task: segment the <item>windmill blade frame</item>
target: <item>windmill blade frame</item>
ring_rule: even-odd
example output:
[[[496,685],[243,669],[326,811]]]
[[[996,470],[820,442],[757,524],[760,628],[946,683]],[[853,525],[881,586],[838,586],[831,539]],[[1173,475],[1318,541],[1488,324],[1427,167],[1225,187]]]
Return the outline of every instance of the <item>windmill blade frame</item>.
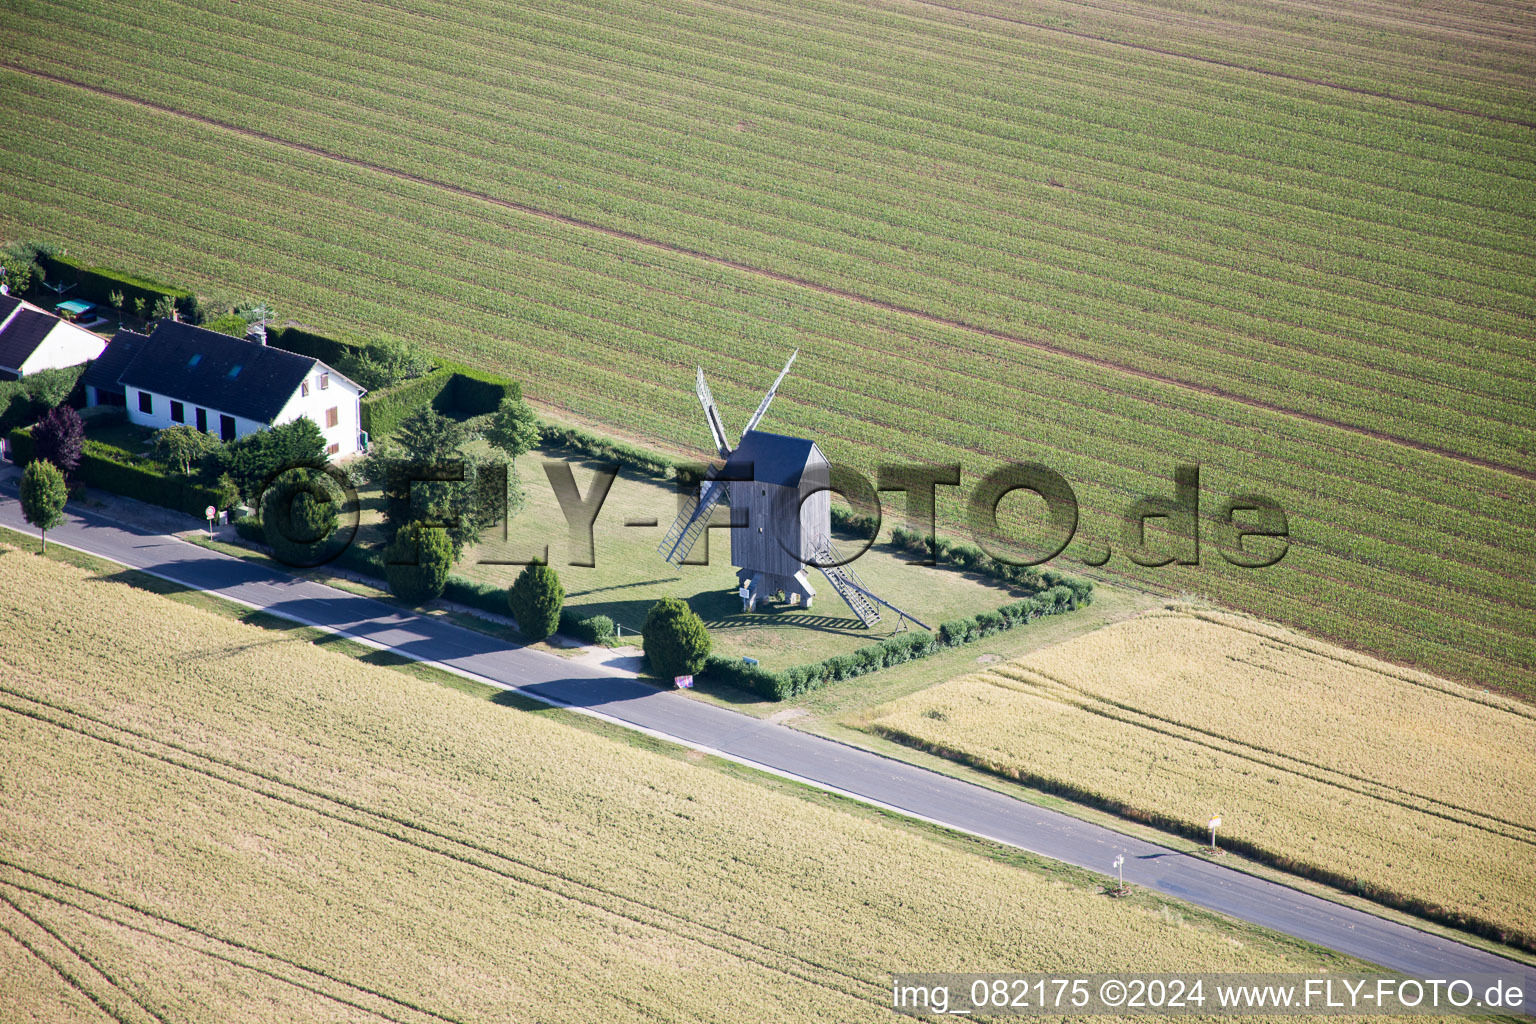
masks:
[[[667,561],[678,566],[686,559],[699,538],[707,528],[715,506],[729,494],[726,482],[716,478],[708,478],[679,513],[656,550]]]
[[[696,367],[696,393],[704,412],[707,423],[719,454],[723,458],[729,458],[732,451],[727,439],[728,435],[724,427],[723,422],[701,367]]]
[[[742,433],[743,438],[755,429],[765,415],[775,396],[778,389],[798,355],[798,349],[795,349],[788,361],[764,397]]]

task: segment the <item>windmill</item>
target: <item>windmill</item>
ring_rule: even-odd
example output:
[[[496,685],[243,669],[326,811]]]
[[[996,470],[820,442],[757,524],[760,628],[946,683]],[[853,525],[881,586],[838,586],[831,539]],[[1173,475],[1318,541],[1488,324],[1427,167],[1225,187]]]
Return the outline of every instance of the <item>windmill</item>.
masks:
[[[723,466],[705,476],[699,489],[684,505],[657,550],[669,562],[680,565],[707,528],[715,508],[724,500],[731,511],[731,523],[742,524],[732,532],[732,564],[737,567],[744,612],[756,610],[756,604],[782,592],[788,603],[810,609],[817,592],[808,580],[807,568],[817,569],[865,627],[879,622],[881,605],[926,629],[923,623],[871,592],[833,546],[830,525],[830,464],[813,441],[757,430],[799,351],[795,351],[764,397],[733,448],[701,368],[697,368],[696,393]]]

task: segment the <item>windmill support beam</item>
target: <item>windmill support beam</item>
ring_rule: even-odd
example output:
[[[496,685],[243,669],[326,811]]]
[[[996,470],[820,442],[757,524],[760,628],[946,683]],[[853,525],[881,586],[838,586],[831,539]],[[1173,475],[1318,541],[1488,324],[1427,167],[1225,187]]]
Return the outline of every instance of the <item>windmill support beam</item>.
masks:
[[[932,628],[915,617],[863,587],[850,582],[846,584],[849,588],[857,591],[866,597],[896,612],[900,617],[910,621],[922,629],[932,631]]]

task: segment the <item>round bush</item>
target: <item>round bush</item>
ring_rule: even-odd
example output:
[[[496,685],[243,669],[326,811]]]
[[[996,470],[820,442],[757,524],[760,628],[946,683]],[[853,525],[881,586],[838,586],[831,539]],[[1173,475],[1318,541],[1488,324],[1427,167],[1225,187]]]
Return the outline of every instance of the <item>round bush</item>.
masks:
[[[304,567],[318,565],[334,554],[329,543],[339,524],[338,506],[344,500],[335,484],[323,473],[299,467],[282,474],[268,487],[263,497],[261,516],[264,540],[279,561],[289,566]]]
[[[653,672],[665,678],[694,674],[702,670],[710,650],[711,640],[703,622],[686,603],[676,598],[665,598],[651,606],[642,630],[643,648]]]
[[[563,587],[553,569],[545,563],[535,562],[525,566],[508,592],[508,606],[522,633],[530,642],[542,641],[558,630],[564,595]]]
[[[581,631],[583,638],[593,643],[601,643],[615,636],[615,626],[613,621],[610,617],[603,615],[595,615],[581,621]]]
[[[439,528],[425,528],[414,522],[401,528],[392,542],[385,548],[385,573],[392,594],[415,607],[439,597],[442,593],[452,565],[452,544],[445,531]]]

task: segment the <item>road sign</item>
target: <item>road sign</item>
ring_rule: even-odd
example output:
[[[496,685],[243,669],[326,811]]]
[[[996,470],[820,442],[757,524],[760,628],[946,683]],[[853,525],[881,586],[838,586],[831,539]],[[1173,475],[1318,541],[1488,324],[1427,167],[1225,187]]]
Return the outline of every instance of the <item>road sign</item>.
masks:
[[[1211,818],[1208,823],[1209,827],[1213,829],[1220,827],[1222,823],[1222,819],[1218,816]]]
[[[212,520],[216,517],[217,511],[215,507],[210,505],[205,508],[205,518]]]

